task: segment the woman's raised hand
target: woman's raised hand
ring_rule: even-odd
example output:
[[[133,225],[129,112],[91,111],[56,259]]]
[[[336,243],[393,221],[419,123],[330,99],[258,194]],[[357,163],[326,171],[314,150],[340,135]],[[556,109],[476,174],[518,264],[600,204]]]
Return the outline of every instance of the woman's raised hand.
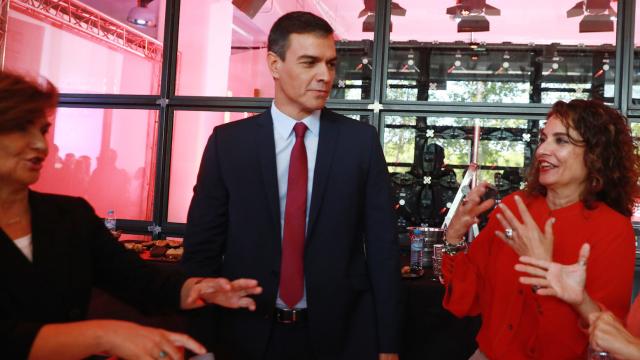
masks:
[[[485,193],[490,185],[486,182],[482,182],[476,186],[470,191],[457,209],[446,231],[446,241],[451,244],[456,244],[460,242],[471,226],[479,222],[478,216],[492,207],[494,203],[494,199],[482,200],[482,197]]]
[[[544,233],[542,233],[520,196],[516,195],[515,198],[516,205],[522,219],[521,223],[509,208],[502,203],[498,206],[502,213],[495,215],[505,230],[504,232],[496,231],[495,234],[506,243],[514,249],[519,256],[528,256],[542,260],[552,260],[552,255],[554,238],[552,228],[555,218],[549,218],[545,225]]]

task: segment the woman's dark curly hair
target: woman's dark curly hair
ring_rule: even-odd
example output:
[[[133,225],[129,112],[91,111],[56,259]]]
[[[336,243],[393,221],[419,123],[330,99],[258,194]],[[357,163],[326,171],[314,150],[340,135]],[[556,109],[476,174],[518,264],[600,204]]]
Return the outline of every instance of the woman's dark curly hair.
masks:
[[[626,216],[631,216],[634,205],[634,200],[639,194],[638,179],[640,175],[640,156],[636,152],[633,139],[626,118],[616,111],[598,101],[590,100],[573,100],[568,103],[561,101],[555,103],[548,114],[547,119],[556,116],[567,129],[573,128],[583,139],[568,138],[575,145],[584,147],[584,162],[587,169],[587,177],[586,186],[580,197],[586,208],[591,209],[595,207],[595,202],[599,201],[603,202],[613,209]],[[530,194],[546,195],[546,188],[538,182],[539,168],[537,162],[533,162],[529,168],[527,186],[525,190]]]

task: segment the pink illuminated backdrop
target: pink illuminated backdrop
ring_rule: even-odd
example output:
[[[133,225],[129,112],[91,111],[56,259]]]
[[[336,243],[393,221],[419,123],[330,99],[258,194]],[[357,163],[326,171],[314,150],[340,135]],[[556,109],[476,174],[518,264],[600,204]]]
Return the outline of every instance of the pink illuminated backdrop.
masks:
[[[288,11],[299,10],[311,11],[327,19],[336,30],[336,39],[346,41],[373,41],[373,33],[361,31],[364,18],[357,17],[364,8],[364,0],[266,0],[253,18],[234,6],[231,0],[181,0],[176,94],[198,96],[269,97],[273,95],[273,82],[265,68],[266,42],[269,29],[277,18]],[[41,180],[34,189],[88,197],[101,217],[110,209],[115,209],[118,218],[150,219],[153,190],[157,112],[142,110],[60,108],[52,132],[52,150]],[[158,60],[138,55],[90,36],[12,8],[9,18],[5,64],[6,69],[47,76],[65,93],[122,94],[155,95],[159,90],[161,64]],[[488,0],[491,5],[501,9],[501,16],[490,17],[491,31],[479,33],[457,33],[455,21],[445,14],[446,7],[455,5],[456,1],[394,0],[408,11],[405,16],[392,16],[393,28],[390,38],[392,42],[415,40],[423,42],[484,41],[489,43],[546,44],[553,42],[570,45],[615,44],[615,32],[582,34],[578,32],[579,18],[566,19],[566,12],[577,0],[542,0],[531,2]],[[169,221],[184,222],[203,147],[214,126],[249,115],[244,113],[176,111],[173,137],[169,195]],[[83,3],[127,26],[126,11],[136,4],[136,0],[84,0]],[[154,0],[150,6],[158,15],[158,27],[153,29],[137,29],[162,46],[165,0]]]

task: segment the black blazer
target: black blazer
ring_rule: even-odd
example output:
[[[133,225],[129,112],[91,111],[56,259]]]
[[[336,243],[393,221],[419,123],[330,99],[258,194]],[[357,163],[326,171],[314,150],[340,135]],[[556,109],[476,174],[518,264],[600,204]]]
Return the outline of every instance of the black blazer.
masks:
[[[135,254],[125,250],[111,235],[86,201],[79,198],[30,192],[29,199],[32,221],[33,264],[27,259],[8,236],[0,230],[0,283],[3,289],[0,293],[0,357],[14,359],[27,358],[33,341],[41,327],[46,324],[83,320],[86,315],[92,286],[97,286],[124,300],[147,311],[162,308],[178,310],[180,302],[180,290],[186,278],[179,272],[168,273],[148,266]]]
[[[398,352],[400,270],[388,173],[378,135],[374,127],[324,109],[321,115],[319,140],[305,247],[304,263],[310,334],[316,357],[330,359],[374,359],[378,352]],[[244,277],[257,279],[265,290],[257,299],[256,313],[223,311],[219,320],[218,342],[224,344],[216,354],[230,352],[235,359],[260,359],[265,350],[270,331],[278,288],[281,257],[281,236],[274,136],[270,110],[259,115],[215,128],[205,149],[188,216],[183,264],[188,274],[202,276],[224,276],[232,279]]]

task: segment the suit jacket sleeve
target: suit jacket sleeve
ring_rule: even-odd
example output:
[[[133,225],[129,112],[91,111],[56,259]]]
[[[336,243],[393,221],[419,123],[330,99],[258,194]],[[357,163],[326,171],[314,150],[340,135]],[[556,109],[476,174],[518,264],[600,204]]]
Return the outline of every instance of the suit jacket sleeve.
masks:
[[[399,323],[401,307],[400,300],[400,268],[396,235],[395,217],[392,207],[392,194],[387,167],[376,129],[371,126],[370,139],[370,150],[369,169],[366,182],[365,205],[366,247],[368,263],[377,315],[377,327],[379,339],[378,349],[380,353],[397,353],[399,349]]]
[[[220,160],[220,155],[217,149],[218,130],[216,127],[210,137],[204,151],[192,200],[189,208],[186,231],[184,242],[185,251],[182,260],[183,267],[190,276],[218,276],[221,268],[223,250],[227,234],[228,204],[228,193],[222,176]]]

